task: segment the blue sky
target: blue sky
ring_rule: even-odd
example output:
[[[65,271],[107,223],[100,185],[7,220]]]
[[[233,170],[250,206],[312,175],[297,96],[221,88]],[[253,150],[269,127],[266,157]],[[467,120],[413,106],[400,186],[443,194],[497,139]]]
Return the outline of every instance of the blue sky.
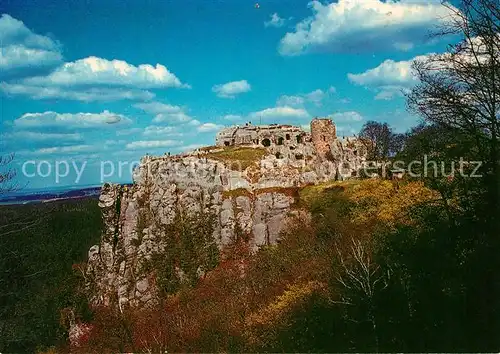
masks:
[[[437,0],[407,0],[395,1],[363,0],[342,0],[331,2],[288,0],[263,0],[258,2],[243,0],[169,0],[67,0],[3,0],[0,5],[0,153],[15,152],[20,182],[29,188],[52,187],[57,185],[98,184],[102,181],[127,182],[131,179],[127,166],[146,154],[161,155],[168,151],[174,153],[213,143],[216,131],[224,126],[251,121],[255,123],[288,123],[307,126],[313,116],[330,116],[338,126],[338,135],[353,135],[368,120],[386,121],[398,131],[403,131],[419,121],[406,112],[402,93],[417,83],[410,70],[411,59],[431,53],[445,51],[446,40],[430,40],[428,34],[450,14]],[[123,167],[120,175],[118,168],[120,161]],[[58,165],[59,178],[54,174]]]

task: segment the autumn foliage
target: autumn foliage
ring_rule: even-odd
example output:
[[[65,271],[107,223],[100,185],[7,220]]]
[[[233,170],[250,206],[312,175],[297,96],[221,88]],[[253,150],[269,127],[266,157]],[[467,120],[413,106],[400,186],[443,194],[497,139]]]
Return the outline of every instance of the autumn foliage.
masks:
[[[369,257],[374,251],[373,231],[375,227],[389,229],[395,225],[407,222],[407,213],[414,204],[433,200],[435,195],[419,183],[410,183],[400,186],[388,181],[368,180],[354,183],[339,182],[309,187],[302,191],[300,204],[305,210],[291,218],[278,245],[263,247],[254,254],[244,239],[239,239],[220,253],[218,266],[193,284],[187,284],[173,294],[163,296],[153,308],[118,313],[108,309],[96,309],[91,338],[81,351],[90,352],[138,351],[143,352],[212,352],[247,351],[310,350],[310,340],[295,338],[304,330],[310,330],[313,336],[327,328],[322,323],[325,314],[338,316],[338,322],[328,320],[329,325],[342,326],[342,302],[346,288],[337,281],[341,271],[354,269],[355,256],[351,251],[351,242],[358,242],[363,248],[363,257]],[[319,340],[316,348],[326,348],[327,337]]]

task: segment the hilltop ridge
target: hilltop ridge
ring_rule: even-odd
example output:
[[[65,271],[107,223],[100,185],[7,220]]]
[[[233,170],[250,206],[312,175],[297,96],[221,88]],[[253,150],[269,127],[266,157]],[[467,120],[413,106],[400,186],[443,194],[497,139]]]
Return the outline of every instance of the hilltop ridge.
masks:
[[[89,270],[95,282],[94,305],[141,306],[155,300],[158,279],[152,277],[155,259],[165,257],[173,241],[170,237],[178,225],[187,221],[201,243],[213,240],[202,253],[209,249],[222,249],[242,236],[255,251],[262,246],[276,243],[290,216],[301,212],[297,205],[298,189],[308,185],[355,176],[366,158],[366,147],[356,138],[338,140],[334,123],[328,119],[313,119],[310,133],[298,127],[286,125],[255,126],[249,125],[225,128],[216,135],[216,145],[177,155],[145,156],[134,173],[134,185],[126,186],[105,184],[101,192],[99,205],[102,210],[105,228],[99,245],[93,246],[89,252]],[[179,264],[174,267],[180,279],[197,278],[209,270],[206,253],[199,261],[192,260],[189,269]]]

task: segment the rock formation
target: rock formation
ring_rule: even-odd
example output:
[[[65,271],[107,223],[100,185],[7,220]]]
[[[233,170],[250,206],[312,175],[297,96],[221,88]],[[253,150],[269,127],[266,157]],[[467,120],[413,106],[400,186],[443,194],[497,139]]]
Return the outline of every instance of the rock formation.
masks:
[[[312,135],[296,127],[282,126],[225,130],[217,136],[217,146],[175,156],[144,157],[134,175],[134,185],[128,186],[104,184],[99,201],[104,221],[104,229],[100,245],[93,246],[89,252],[88,272],[93,305],[115,305],[122,309],[126,306],[143,306],[155,300],[158,293],[159,271],[165,271],[164,262],[174,247],[172,243],[190,232],[189,227],[194,228],[196,238],[207,231],[217,249],[221,249],[243,235],[255,251],[261,246],[276,243],[289,215],[295,213],[298,188],[308,184],[329,180],[336,177],[353,175],[365,160],[362,147],[356,139],[335,139],[335,128],[330,123],[312,121]],[[172,271],[171,277],[180,281],[191,274],[200,275],[210,270],[206,257],[201,257],[199,263],[189,265],[189,269],[175,258],[170,267]],[[236,169],[227,160],[227,156],[241,148],[263,150],[262,157],[244,168]],[[201,222],[206,216],[211,225],[196,224],[188,215]],[[184,221],[190,226],[179,231],[174,226]],[[269,139],[270,145],[262,146],[262,139]],[[204,252],[212,246],[208,242],[200,252]],[[226,160],[219,159],[222,151]],[[323,141],[322,135],[329,135]],[[158,258],[162,266],[158,267]]]

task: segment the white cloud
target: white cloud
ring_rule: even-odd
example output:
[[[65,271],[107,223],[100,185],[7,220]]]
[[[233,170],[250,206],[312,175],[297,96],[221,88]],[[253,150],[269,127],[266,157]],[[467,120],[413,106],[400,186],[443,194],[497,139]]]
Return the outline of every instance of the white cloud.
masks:
[[[116,130],[116,136],[126,136],[130,135],[139,134],[143,131],[142,130],[141,128],[130,128],[126,129]]]
[[[34,33],[25,26],[23,22],[16,19],[7,14],[3,14],[0,18],[0,40],[4,46],[12,45],[21,42],[32,48],[40,48],[52,50],[56,50],[60,47],[59,43],[46,36],[39,35]]]
[[[197,127],[197,131],[200,132],[204,133],[205,132],[213,132],[221,130],[224,126],[222,125],[218,125],[214,123],[203,123]]]
[[[179,137],[184,135],[175,128],[177,127],[167,126],[149,126],[144,129],[143,133],[143,136],[177,136]]]
[[[286,21],[285,19],[280,17],[277,13],[273,13],[270,17],[271,17],[269,21],[267,21],[264,23],[265,27],[274,27],[278,28],[283,26],[284,25]]]
[[[28,70],[35,68],[40,69],[53,67],[59,64],[62,60],[62,55],[58,52],[43,49],[33,48],[28,48],[22,45],[12,45],[5,47],[0,47],[0,78],[7,79],[13,76],[22,75],[21,70]]]
[[[306,118],[310,117],[309,113],[305,110],[301,108],[296,108],[285,106],[279,107],[269,108],[256,112],[250,113],[249,117],[253,119],[257,119],[261,118],[266,119],[287,118]]]
[[[386,60],[378,66],[362,73],[356,74],[349,73],[348,77],[351,82],[355,84],[364,86],[377,92],[376,99],[386,100],[394,98],[396,96],[401,96],[403,92],[407,91],[419,82],[416,76],[412,71],[411,66],[415,60],[422,60],[426,58],[426,56],[418,56],[408,61],[400,61]]]
[[[192,121],[194,119],[188,115],[184,112],[177,112],[173,113],[161,113],[156,115],[153,120],[153,123],[162,123],[173,124],[188,123]]]
[[[358,131],[359,133],[359,129],[357,130],[352,127],[348,125],[337,125],[336,127],[337,135],[338,137],[342,136],[342,137],[355,135]],[[342,134],[337,134],[340,133]]]
[[[243,93],[251,91],[251,85],[245,80],[238,81],[234,81],[219,85],[212,86],[212,91],[215,92],[218,97],[225,98],[233,98],[237,95]]]
[[[336,52],[355,52],[394,49],[399,50],[408,50],[417,42],[429,42],[428,31],[437,24],[441,23],[451,16],[452,12],[440,4],[439,0],[419,1],[342,0],[328,4],[324,4],[315,0],[310,3],[314,15],[297,24],[294,32],[287,33],[280,42],[279,50],[282,55],[296,55],[316,50]]]
[[[146,101],[154,98],[154,94],[148,91],[140,90],[134,90],[115,88],[91,88],[83,90],[69,90],[65,88],[57,87],[31,86],[23,84],[13,84],[4,82],[0,84],[0,90],[9,95],[20,95],[29,96],[30,98],[39,100],[44,99],[62,99],[86,102],[100,101],[105,102],[121,100],[142,100]]]
[[[359,122],[364,120],[363,116],[359,113],[355,111],[349,111],[347,112],[341,112],[335,113],[330,116],[331,118],[334,122],[343,123],[350,123]]]
[[[147,103],[143,103],[135,104],[134,107],[138,108],[148,113],[156,115],[154,116],[153,123],[180,124],[192,122],[193,118],[186,113],[183,107],[166,104],[159,102],[149,102]]]
[[[30,78],[25,80],[25,84],[36,86],[57,86],[61,87],[86,86],[96,86],[100,85],[137,88],[146,89],[176,87],[189,87],[183,83],[163,65],[157,64],[154,66],[147,64],[143,64],[136,66],[120,60],[109,60],[92,56],[82,59],[65,63],[48,76]]]
[[[290,106],[294,107],[301,106],[304,104],[304,97],[300,96],[292,95],[293,96],[283,95],[278,98],[278,99],[276,103],[278,106]]]
[[[201,125],[201,122],[198,120],[195,119],[191,120],[188,124],[189,126],[193,126],[197,127],[197,126]]]
[[[408,92],[418,83],[418,78],[412,67],[413,62],[423,62],[428,72],[438,72],[446,68],[453,63],[461,62],[466,66],[473,63],[477,60],[482,61],[488,60],[488,56],[481,54],[486,52],[484,41],[479,37],[473,37],[470,42],[462,46],[460,54],[454,56],[453,61],[448,60],[451,54],[449,52],[437,54],[433,53],[414,57],[410,60],[402,61],[386,60],[376,67],[357,74],[349,73],[348,78],[352,83],[366,87],[377,92],[375,99],[380,100],[389,100]],[[472,54],[472,47],[474,47],[474,51],[476,55]]]
[[[18,118],[14,122],[14,127],[23,129],[38,128],[51,128],[58,127],[66,129],[83,128],[101,128],[110,125],[115,126],[119,125],[120,126],[130,124],[131,120],[127,117],[123,115],[110,112],[106,110],[101,113],[65,113],[61,114],[56,112],[49,111],[42,113],[27,113]]]
[[[179,79],[164,66],[160,64],[153,65],[145,64],[135,66],[120,60],[109,60],[91,56],[77,61],[65,63],[46,76],[31,74],[29,78],[1,83],[0,88],[4,93],[14,95],[24,95],[36,99],[62,99],[84,101],[96,101],[139,100],[144,101],[154,99],[154,94],[145,89],[161,89],[173,87],[189,88],[190,86],[182,83]],[[40,53],[21,51],[12,48],[5,53],[11,57],[16,56],[20,58],[27,56],[33,61],[41,60]],[[13,58],[4,58],[0,55],[0,72],[4,61],[17,67]]]
[[[336,125],[336,129],[340,136],[351,135],[356,134],[360,130],[363,123],[365,119],[359,112],[353,111],[347,111],[345,112],[338,112],[333,114],[329,116],[333,121]]]
[[[60,44],[56,41],[46,36],[39,35],[34,33],[25,26],[23,22],[16,19],[4,13],[0,18],[0,79],[3,79],[24,76],[36,73],[46,72],[62,62],[62,56],[60,50]]]
[[[68,142],[82,142],[84,137],[80,134],[74,133],[63,134],[65,133],[52,133],[24,131],[14,131],[16,132],[9,133],[4,136],[7,139],[14,139],[19,141],[40,142],[46,142],[57,141],[61,143]]]
[[[305,94],[291,95],[292,96],[284,95],[280,96],[276,102],[277,106],[283,106],[302,107],[306,103],[312,103],[320,107],[324,99],[328,97],[328,95],[334,94],[337,90],[332,86],[326,91],[319,89],[317,89],[309,93]]]
[[[159,102],[150,102],[146,103],[139,103],[134,105],[134,107],[138,108],[148,113],[154,114],[171,113],[177,113],[182,111],[182,108],[179,106],[175,106]]]
[[[149,149],[162,148],[175,146],[179,145],[183,143],[182,141],[170,140],[157,140],[153,141],[137,141],[129,143],[126,145],[126,149],[129,150],[140,150]]]
[[[311,92],[307,94],[306,95],[306,99],[311,102],[317,105],[321,105],[322,100],[323,100],[326,95],[321,89],[317,89],[317,90]]]
[[[40,149],[34,152],[34,155],[44,155],[65,154],[85,153],[97,151],[99,149],[95,146],[89,145],[76,145],[72,146],[61,146],[45,148]]]

